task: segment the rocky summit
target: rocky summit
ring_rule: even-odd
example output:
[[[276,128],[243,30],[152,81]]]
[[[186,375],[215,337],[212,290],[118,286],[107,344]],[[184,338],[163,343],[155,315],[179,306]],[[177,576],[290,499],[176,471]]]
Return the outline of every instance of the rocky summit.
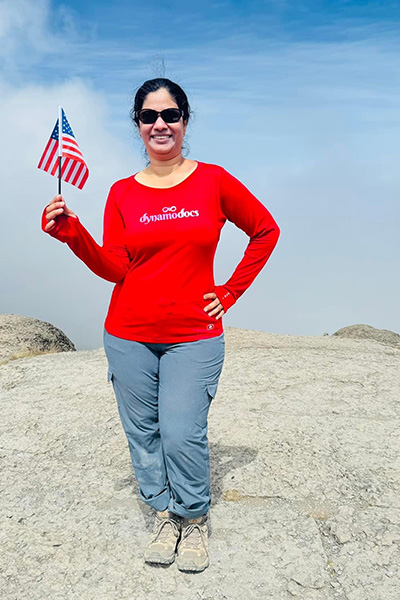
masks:
[[[304,336],[282,335],[226,328],[226,360],[217,395],[212,402],[209,419],[212,485],[210,567],[197,575],[179,572],[175,564],[160,568],[143,563],[143,551],[152,529],[153,513],[140,499],[111,384],[107,382],[107,365],[103,350],[62,352],[12,360],[0,366],[2,488],[1,493],[0,597],[9,600],[153,600],[164,598],[187,600],[260,599],[283,600],[398,600],[400,587],[400,462],[400,390],[399,349],[373,340],[335,336]]]

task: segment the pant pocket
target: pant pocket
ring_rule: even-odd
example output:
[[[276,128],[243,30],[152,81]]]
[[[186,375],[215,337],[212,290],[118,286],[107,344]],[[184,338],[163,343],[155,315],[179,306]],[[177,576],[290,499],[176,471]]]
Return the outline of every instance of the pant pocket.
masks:
[[[205,400],[202,405],[201,409],[197,415],[195,420],[196,424],[203,428],[205,428],[207,424],[208,415],[211,403],[217,392],[218,383],[206,383],[205,396]]]
[[[207,383],[207,391],[212,400],[214,398],[215,398],[217,391],[218,386],[218,382],[216,383]]]

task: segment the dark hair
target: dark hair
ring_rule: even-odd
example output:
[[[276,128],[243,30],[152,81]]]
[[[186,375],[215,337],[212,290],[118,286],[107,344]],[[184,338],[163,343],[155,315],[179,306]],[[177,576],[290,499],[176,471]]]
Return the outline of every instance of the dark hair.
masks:
[[[162,88],[166,89],[174,100],[183,113],[183,119],[184,123],[188,122],[190,117],[191,111],[186,94],[179,85],[166,78],[155,78],[144,82],[138,89],[135,95],[134,105],[130,112],[130,116],[137,126],[139,125],[139,120],[136,113],[141,110],[144,102],[148,94],[156,91]]]

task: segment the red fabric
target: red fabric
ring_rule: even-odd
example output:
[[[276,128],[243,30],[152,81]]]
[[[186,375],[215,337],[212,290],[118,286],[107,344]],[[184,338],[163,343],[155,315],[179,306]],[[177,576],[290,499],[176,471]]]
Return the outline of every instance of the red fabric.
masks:
[[[111,334],[126,339],[146,342],[167,343],[192,341],[222,334],[222,319],[208,316],[204,308],[211,300],[204,301],[203,294],[215,291],[226,312],[250,285],[267,261],[278,240],[279,228],[269,212],[246,187],[221,167],[199,162],[195,171],[179,184],[167,189],[152,188],[141,184],[132,176],[116,182],[111,188],[105,208],[103,246],[99,246],[77,218],[62,215],[56,218],[56,226],[49,234],[68,244],[72,251],[97,275],[115,284],[104,328]],[[214,286],[213,261],[221,229],[228,218],[246,233],[250,239],[242,259],[228,281],[223,286]],[[42,217],[42,229],[46,225],[45,210]]]

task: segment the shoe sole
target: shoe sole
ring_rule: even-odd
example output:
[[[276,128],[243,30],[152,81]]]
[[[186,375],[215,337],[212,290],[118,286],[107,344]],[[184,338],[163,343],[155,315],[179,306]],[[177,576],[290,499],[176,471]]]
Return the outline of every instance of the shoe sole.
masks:
[[[183,564],[180,564],[177,560],[177,567],[180,571],[195,572],[200,572],[206,569],[209,565],[209,561],[207,560],[208,561],[204,564],[200,566],[193,562],[187,562]]]
[[[175,555],[168,559],[165,558],[160,555],[155,555],[151,557],[146,557],[144,558],[145,562],[152,564],[171,564],[173,563],[175,559]]]

